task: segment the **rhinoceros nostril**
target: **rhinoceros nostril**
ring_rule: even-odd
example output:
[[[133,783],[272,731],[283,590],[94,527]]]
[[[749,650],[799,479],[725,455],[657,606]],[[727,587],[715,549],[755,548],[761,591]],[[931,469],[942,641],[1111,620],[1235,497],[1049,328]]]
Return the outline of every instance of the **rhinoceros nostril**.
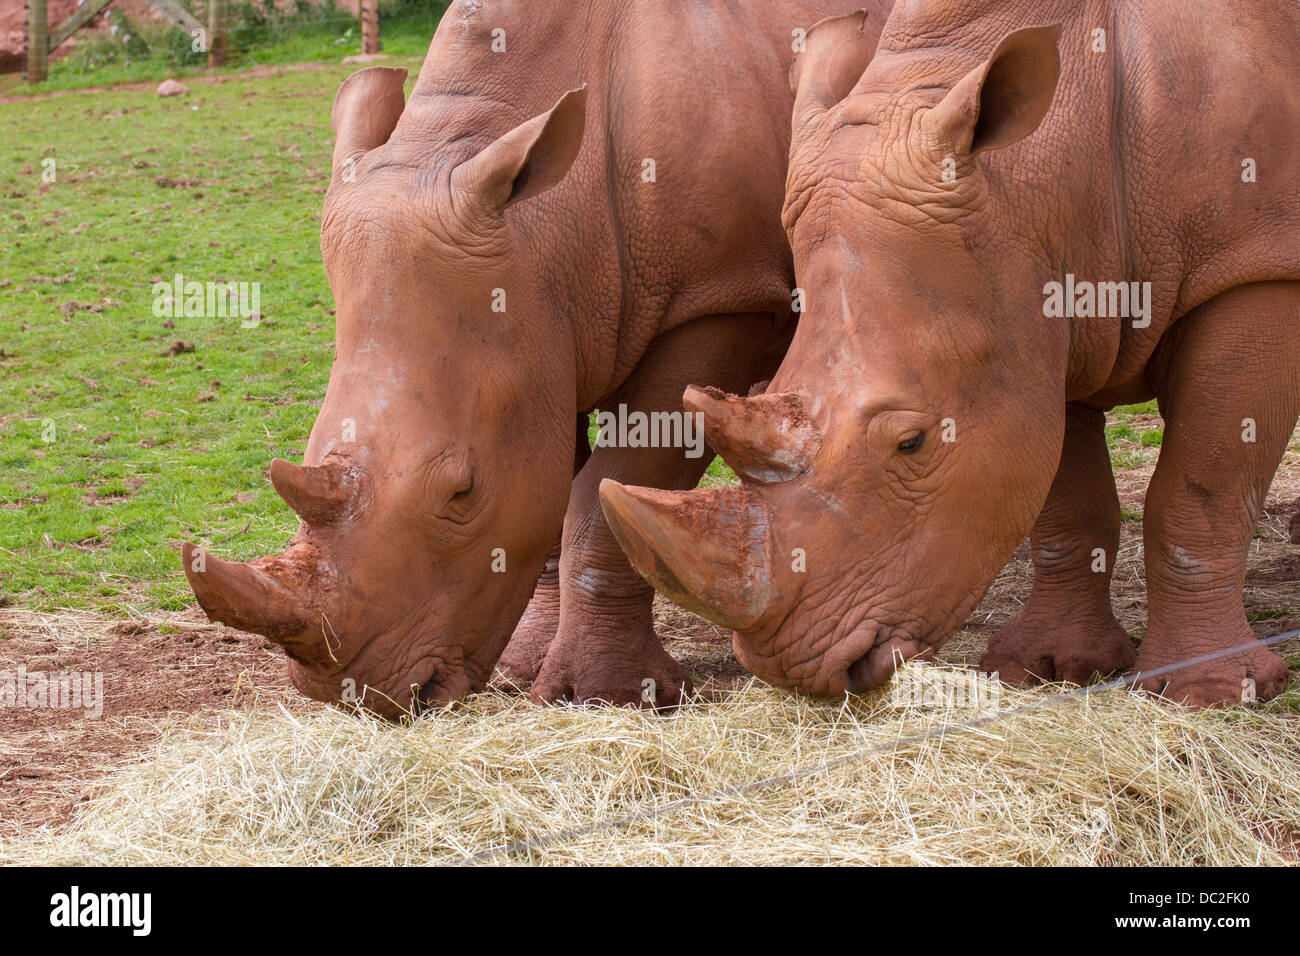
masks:
[[[865,655],[848,668],[847,673],[850,693],[858,694],[867,692],[874,686],[871,681],[868,659],[869,655]]]
[[[430,711],[438,709],[447,704],[449,700],[438,674],[436,673],[420,686],[413,696],[411,709],[413,716],[417,717]]]
[[[847,676],[853,693],[862,693],[880,686],[888,681],[901,663],[916,656],[927,654],[928,645],[909,636],[905,629],[884,627],[877,632],[872,647],[848,669]]]

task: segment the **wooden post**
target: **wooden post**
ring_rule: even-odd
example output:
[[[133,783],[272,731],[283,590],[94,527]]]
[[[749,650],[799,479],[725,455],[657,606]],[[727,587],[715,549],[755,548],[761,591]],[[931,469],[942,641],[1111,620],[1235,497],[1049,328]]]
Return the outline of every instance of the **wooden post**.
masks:
[[[175,0],[146,0],[149,4],[160,12],[168,19],[179,26],[188,34],[193,36],[195,30],[200,31],[204,29],[204,25]]]
[[[224,66],[226,62],[228,38],[226,20],[226,0],[208,0],[208,65],[210,69]]]
[[[28,0],[27,31],[27,64],[26,79],[29,84],[39,83],[47,78],[49,45],[47,12],[47,0]]]
[[[78,30],[88,23],[108,6],[111,0],[84,0],[74,13],[56,28],[48,32],[49,40],[48,49],[51,54]]]
[[[361,0],[362,54],[377,54],[380,50],[378,14],[378,0]]]

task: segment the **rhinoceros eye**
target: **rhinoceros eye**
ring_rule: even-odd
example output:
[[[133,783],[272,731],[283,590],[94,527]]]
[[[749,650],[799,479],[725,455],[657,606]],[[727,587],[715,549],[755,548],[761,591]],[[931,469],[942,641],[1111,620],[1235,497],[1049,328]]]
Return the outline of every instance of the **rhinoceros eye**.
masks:
[[[897,447],[899,452],[908,453],[918,450],[922,445],[924,438],[924,433],[918,433],[899,442]]]

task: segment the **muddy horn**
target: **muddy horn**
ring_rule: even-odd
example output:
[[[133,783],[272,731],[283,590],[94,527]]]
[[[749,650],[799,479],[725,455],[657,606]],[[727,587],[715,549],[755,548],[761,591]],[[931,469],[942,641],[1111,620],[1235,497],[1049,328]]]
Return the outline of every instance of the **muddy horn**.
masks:
[[[627,487],[607,478],[600,485],[601,508],[614,534],[636,571],[681,606],[728,628],[751,631],[774,612],[783,612],[793,598],[782,590],[775,574],[768,510],[755,492],[738,487],[690,492],[674,492]]]
[[[272,460],[270,468],[271,483],[282,499],[309,525],[322,525],[338,519],[345,513],[353,493],[352,483],[349,475],[343,466],[337,463],[317,466],[300,466],[279,458]]]
[[[185,572],[201,606],[209,618],[239,629],[261,634],[273,640],[283,643],[301,634],[309,625],[308,613],[296,596],[262,567],[217,559],[187,542],[182,545],[182,560]]]
[[[765,484],[790,480],[808,472],[820,446],[820,433],[797,393],[762,394],[745,398],[727,394],[717,389],[689,386],[682,398],[687,411],[702,414],[707,442],[742,479]]]

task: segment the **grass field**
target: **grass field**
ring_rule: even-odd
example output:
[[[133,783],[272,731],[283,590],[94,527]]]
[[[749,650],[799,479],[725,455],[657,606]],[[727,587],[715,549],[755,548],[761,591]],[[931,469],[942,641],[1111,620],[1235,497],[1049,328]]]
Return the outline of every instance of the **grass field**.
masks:
[[[333,90],[355,67],[332,65],[195,84],[189,96],[161,100],[149,89],[66,95],[0,105],[6,137],[0,187],[8,197],[0,239],[5,274],[0,279],[0,446],[5,592],[35,606],[182,606],[190,601],[174,549],[182,537],[202,538],[229,555],[247,557],[280,545],[297,524],[263,477],[272,456],[299,458],[325,386],[332,357],[332,302],[318,250],[318,214],[328,182],[332,134],[327,121]],[[205,281],[260,282],[261,319],[254,328],[237,319],[155,317],[153,283],[177,277]],[[55,159],[54,182],[42,182],[45,159]]]
[[[324,391],[332,356],[332,300],[318,249],[319,211],[328,182],[332,136],[328,114],[337,85],[356,68],[334,62],[195,84],[187,96],[160,100],[150,88],[62,95],[0,104],[0,120],[9,132],[0,187],[8,199],[0,230],[0,499],[3,503],[1,589],[15,600],[37,607],[182,607],[192,599],[178,566],[179,540],[206,541],[218,555],[245,558],[279,548],[296,527],[296,519],[269,487],[264,472],[273,456],[299,459]],[[260,321],[251,328],[237,318],[155,317],[153,283],[173,283],[177,274],[188,280],[260,283]],[[391,60],[409,67],[408,92],[420,59]],[[52,158],[54,181],[42,181]]]
[[[744,681],[719,630],[661,604],[658,627],[707,692],[678,718],[534,707],[500,687],[458,714],[436,715],[408,728],[380,728],[322,711],[285,686],[280,653],[201,619],[179,566],[179,541],[203,541],[219,556],[243,558],[280,549],[297,524],[265,478],[272,457],[300,459],[332,363],[333,307],[318,253],[318,214],[329,176],[329,110],[337,84],[355,68],[336,62],[347,50],[331,47],[295,66],[284,49],[162,100],[149,87],[13,96],[1,103],[0,265],[0,658],[102,667],[117,682],[103,721],[33,721],[0,742],[0,839],[40,822],[34,841],[0,845],[0,860],[231,861],[267,833],[266,860],[372,862],[469,855],[507,840],[672,799],[689,789],[729,785],[849,751],[911,727],[879,706],[801,701]],[[634,828],[628,843],[591,843],[542,859],[683,860],[703,846],[714,861],[819,859],[933,862],[1295,862],[1300,833],[1293,760],[1236,760],[1217,742],[1240,738],[1244,753],[1296,745],[1296,683],[1284,697],[1252,713],[1170,714],[1139,698],[1075,709],[964,745],[922,746],[832,776],[830,790],[801,788],[686,816],[678,832]],[[1154,404],[1115,410],[1107,427],[1126,520],[1115,588],[1117,615],[1136,636],[1142,633],[1140,509],[1163,430]],[[1246,605],[1261,634],[1300,627],[1300,563],[1285,542],[1284,520],[1300,495],[1300,456],[1293,442],[1253,550]],[[260,321],[155,316],[153,283],[185,279],[260,283]],[[946,654],[955,664],[971,661],[1028,590],[1024,548]],[[50,89],[162,75],[148,63],[130,72],[54,76]],[[371,778],[408,788],[412,803],[401,808],[360,789]],[[292,822],[324,806],[338,826],[309,834]],[[1158,770],[1173,753],[1189,768],[1162,797]],[[68,840],[60,836],[88,793],[102,797]],[[416,70],[427,38],[392,62]],[[489,771],[497,775],[493,800],[471,796]],[[1111,757],[1114,773],[1091,779],[1088,768]],[[1092,721],[1077,752],[1061,742]],[[1056,764],[1040,739],[1068,750]],[[272,806],[249,799],[281,788]],[[1167,827],[1163,798],[1181,823]]]

